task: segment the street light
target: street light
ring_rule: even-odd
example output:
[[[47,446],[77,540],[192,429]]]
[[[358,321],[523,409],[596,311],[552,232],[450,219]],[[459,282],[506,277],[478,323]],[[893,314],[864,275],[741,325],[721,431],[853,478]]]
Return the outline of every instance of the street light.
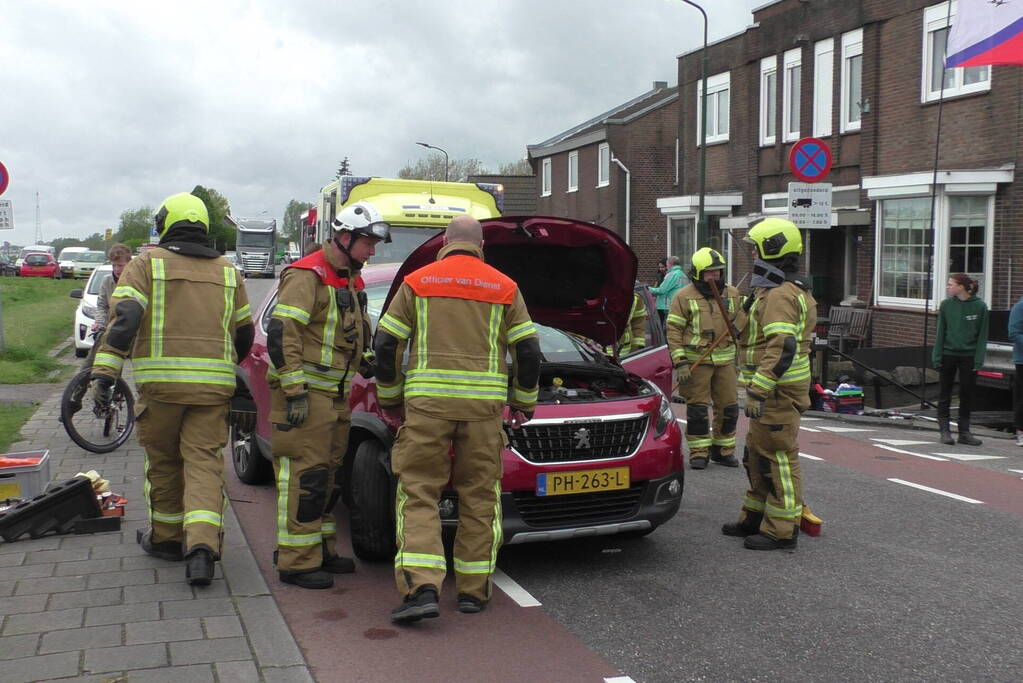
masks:
[[[439,151],[443,153],[445,158],[444,181],[447,182],[448,180],[448,171],[449,165],[448,158],[448,153],[444,149],[428,144],[424,142],[416,142],[416,144],[425,148],[432,149]]]
[[[707,80],[708,58],[707,50],[708,28],[708,20],[706,12],[697,4],[689,0],[681,0],[685,3],[696,8],[703,15],[704,29],[702,55],[702,82],[701,113],[699,184],[699,197],[697,231],[697,248],[701,243],[700,238],[709,239],[706,222],[705,205],[707,114]]]

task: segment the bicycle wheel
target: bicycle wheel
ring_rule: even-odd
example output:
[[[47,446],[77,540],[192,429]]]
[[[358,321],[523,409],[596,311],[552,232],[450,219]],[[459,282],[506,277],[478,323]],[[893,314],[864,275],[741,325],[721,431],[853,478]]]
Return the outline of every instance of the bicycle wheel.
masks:
[[[85,368],[75,375],[66,387],[61,400],[61,421],[70,438],[82,448],[95,453],[107,453],[119,447],[130,437],[135,423],[134,408],[134,397],[131,389],[123,379],[118,378],[110,405],[105,408],[96,405],[89,389],[92,368]]]

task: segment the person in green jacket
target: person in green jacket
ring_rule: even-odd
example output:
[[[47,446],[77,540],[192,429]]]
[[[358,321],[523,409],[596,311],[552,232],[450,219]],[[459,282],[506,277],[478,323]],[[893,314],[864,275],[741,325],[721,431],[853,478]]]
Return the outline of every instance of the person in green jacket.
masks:
[[[660,284],[649,288],[650,292],[655,295],[655,305],[662,324],[664,325],[674,295],[688,283],[683,273],[678,256],[669,256],[667,263],[668,269]]]
[[[940,374],[940,388],[938,406],[938,417],[941,443],[953,444],[950,428],[950,407],[952,388],[958,371],[959,377],[959,398],[958,443],[975,446],[982,444],[981,440],[970,433],[970,418],[976,383],[976,372],[983,366],[988,336],[988,307],[976,294],[979,283],[964,273],[956,273],[949,277],[946,287],[948,297],[940,306],[936,329],[936,338],[932,353],[932,363]]]

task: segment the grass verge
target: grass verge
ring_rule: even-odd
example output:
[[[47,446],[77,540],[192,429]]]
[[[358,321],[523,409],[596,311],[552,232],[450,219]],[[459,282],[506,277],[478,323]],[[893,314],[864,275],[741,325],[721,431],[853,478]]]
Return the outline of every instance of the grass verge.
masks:
[[[43,278],[5,278],[0,279],[0,292],[6,349],[0,353],[0,381],[6,384],[45,382],[49,373],[59,367],[59,363],[48,355],[48,351],[68,337],[73,325],[74,312],[79,300],[68,297],[71,290],[82,287],[82,282],[68,279],[54,280]]]
[[[35,411],[36,407],[31,406],[0,404],[0,453],[6,452],[10,445],[20,439],[20,429]]]

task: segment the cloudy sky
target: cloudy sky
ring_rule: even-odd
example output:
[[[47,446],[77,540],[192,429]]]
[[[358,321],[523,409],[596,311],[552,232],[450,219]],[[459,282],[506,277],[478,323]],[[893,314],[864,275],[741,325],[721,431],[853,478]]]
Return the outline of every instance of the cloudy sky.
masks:
[[[478,157],[490,168],[522,158],[527,147],[647,91],[655,80],[677,83],[676,56],[700,46],[703,26],[698,11],[677,0],[287,0],[180,0],[170,3],[105,0],[12,0],[3,4],[0,60],[0,157],[12,179],[3,198],[13,200],[16,230],[0,232],[0,239],[23,245],[34,241],[37,191],[43,239],[88,235],[116,226],[122,210],[157,204],[166,196],[202,184],[225,194],[236,217],[268,212],[280,218],[289,199],[312,201],[346,155],[358,175],[394,176],[398,169],[430,152],[413,144],[421,140],[446,149],[452,158]],[[711,41],[741,30],[753,21],[750,11],[768,0],[702,0],[710,16]]]

